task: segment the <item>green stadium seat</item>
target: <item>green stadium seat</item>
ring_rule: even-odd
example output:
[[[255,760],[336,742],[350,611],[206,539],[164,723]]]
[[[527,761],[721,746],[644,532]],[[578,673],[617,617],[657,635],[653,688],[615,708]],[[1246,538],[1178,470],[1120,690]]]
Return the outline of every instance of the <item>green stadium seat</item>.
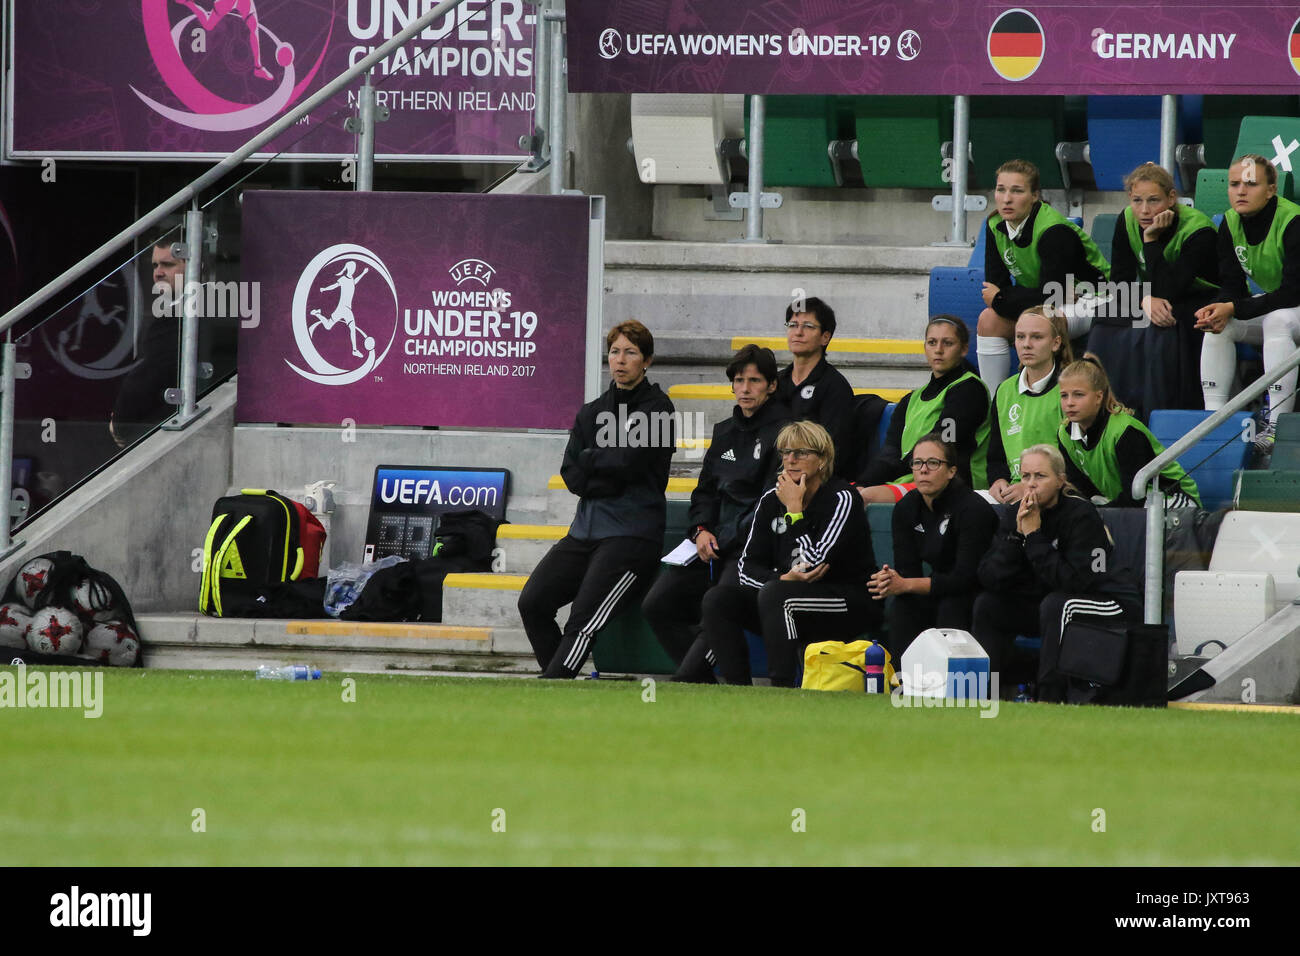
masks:
[[[1300,471],[1300,413],[1289,413],[1278,416],[1275,440],[1270,463],[1270,470],[1291,470]]]
[[[877,565],[893,564],[892,533],[892,516],[895,506],[891,504],[870,503],[866,506],[873,551]]]
[[[996,169],[1006,161],[1017,158],[1028,160],[1036,164],[1040,172],[1040,186],[1045,189],[1060,189],[1064,186],[1055,152],[1056,144],[1065,140],[1065,109],[1062,97],[1026,96],[976,96],[971,98],[970,138],[972,145],[972,172],[970,189],[983,191],[992,190],[996,184]]]
[[[1118,214],[1104,213],[1097,215],[1094,219],[1090,235],[1108,262],[1112,259],[1112,245]]]
[[[1228,209],[1227,190],[1227,182],[1228,170],[1223,168],[1204,168],[1198,171],[1194,199],[1195,208],[1211,217],[1224,213]]]
[[[839,183],[828,151],[831,142],[838,138],[837,107],[832,96],[767,96],[765,106],[766,118],[764,135],[763,178],[765,187],[836,187]],[[745,131],[749,137],[749,98],[746,102]]]
[[[1287,171],[1286,166],[1300,166],[1300,116],[1266,116],[1253,115],[1243,117],[1233,157],[1255,152],[1270,159],[1276,158],[1279,175]],[[1296,197],[1294,176],[1287,176],[1285,184],[1279,183],[1279,194],[1294,201]],[[1295,143],[1295,152],[1286,151]],[[1275,140],[1282,144],[1281,149],[1276,145]]]
[[[1300,116],[1300,99],[1295,96],[1229,96],[1205,95],[1202,104],[1202,132],[1206,167],[1226,169],[1236,155],[1233,151],[1238,141],[1242,119],[1247,116]]]
[[[1251,471],[1239,471],[1239,485],[1237,494],[1236,507],[1244,511],[1300,513],[1300,471],[1288,470]]]
[[[943,178],[942,144],[952,138],[952,102],[950,97],[924,96],[851,97],[854,116],[858,158],[866,186],[876,188],[950,188]]]

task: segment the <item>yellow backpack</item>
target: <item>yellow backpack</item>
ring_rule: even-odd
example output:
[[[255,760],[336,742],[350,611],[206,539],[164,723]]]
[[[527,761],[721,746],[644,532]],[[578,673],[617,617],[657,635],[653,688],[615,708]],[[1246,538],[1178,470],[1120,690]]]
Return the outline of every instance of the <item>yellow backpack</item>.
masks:
[[[849,643],[828,641],[809,644],[805,650],[802,688],[829,691],[844,691],[888,693],[897,681],[890,653],[883,645],[867,640],[860,640]],[[879,672],[868,672],[868,666],[879,667]],[[874,664],[868,664],[868,652]],[[869,680],[875,685],[868,687]]]

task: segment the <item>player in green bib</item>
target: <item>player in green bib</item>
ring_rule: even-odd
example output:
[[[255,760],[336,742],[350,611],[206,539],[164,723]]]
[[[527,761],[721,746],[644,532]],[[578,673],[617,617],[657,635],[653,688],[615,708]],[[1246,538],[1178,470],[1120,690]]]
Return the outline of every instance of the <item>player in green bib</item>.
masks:
[[[1011,160],[998,168],[994,199],[995,209],[985,224],[985,278],[982,295],[985,306],[977,322],[977,350],[980,374],[992,392],[1010,373],[1010,351],[1015,321],[1025,309],[1045,302],[1064,309],[1072,339],[1088,332],[1096,299],[1084,293],[1081,283],[1093,289],[1108,278],[1109,266],[1094,242],[1082,229],[1040,200],[1038,167],[1026,160]]]
[[[866,502],[895,503],[913,487],[910,463],[913,448],[922,437],[935,431],[957,448],[959,474],[971,489],[987,488],[985,464],[989,430],[988,414],[989,392],[965,357],[969,344],[969,329],[958,317],[938,314],[928,321],[925,336],[925,354],[932,371],[929,384],[903,397],[894,411],[881,451],[869,462],[857,482],[859,492]]]
[[[1222,286],[1216,301],[1196,311],[1197,327],[1207,332],[1202,348],[1201,375],[1206,410],[1220,409],[1227,402],[1236,366],[1235,344],[1239,341],[1261,346],[1266,374],[1284,362],[1300,342],[1300,207],[1277,194],[1277,173],[1271,162],[1262,156],[1249,153],[1235,160],[1229,170],[1228,192],[1230,204],[1218,232],[1218,251]],[[1262,444],[1270,444],[1277,416],[1294,410],[1297,373],[1294,369],[1269,388],[1269,428],[1260,436]],[[1263,292],[1252,296],[1248,278]]]
[[[1016,324],[1016,346],[1022,370],[1000,384],[990,410],[990,436],[987,467],[990,494],[997,502],[1018,503],[1025,493],[1020,473],[1021,451],[1034,445],[1055,442],[1062,417],[1058,380],[1060,372],[1074,360],[1064,317],[1053,309],[1049,315],[1044,306],[1035,306],[1023,312]]]
[[[1129,204],[1116,222],[1111,257],[1111,298],[1095,313],[1088,346],[1104,364],[1119,400],[1133,408],[1135,416],[1146,421],[1153,409],[1198,409],[1204,406],[1199,377],[1202,332],[1195,327],[1197,310],[1210,303],[1218,293],[1219,270],[1214,222],[1203,212],[1181,204],[1170,173],[1154,163],[1144,163],[1125,178]]]
[[[1059,381],[1063,416],[1058,432],[1058,443],[1065,458],[1069,480],[1080,492],[1095,503],[1118,507],[1140,507],[1143,503],[1132,496],[1132,482],[1138,471],[1165,450],[1145,426],[1115,398],[1105,371],[1097,358],[1090,353],[1062,370]],[[1199,507],[1201,503],[1195,481],[1173,460],[1158,473],[1161,489],[1168,496],[1167,507]]]

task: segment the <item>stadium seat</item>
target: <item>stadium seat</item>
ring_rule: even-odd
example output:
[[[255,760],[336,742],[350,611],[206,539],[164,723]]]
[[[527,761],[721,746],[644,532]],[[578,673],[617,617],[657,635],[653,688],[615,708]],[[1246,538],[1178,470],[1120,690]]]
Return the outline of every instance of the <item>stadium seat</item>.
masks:
[[[1194,196],[1194,204],[1197,209],[1211,217],[1221,216],[1228,209],[1227,188],[1228,169],[1224,168],[1206,168],[1198,171]]]
[[[763,167],[764,187],[834,187],[840,184],[835,167],[828,152],[831,142],[837,138],[837,109],[832,96],[770,96],[766,98]],[[749,136],[749,100],[746,100],[745,133]]]
[[[871,454],[873,456],[878,453],[883,446],[888,433],[893,414],[897,406],[897,402],[890,402],[885,407],[878,423],[876,433],[873,439]]]
[[[952,101],[950,97],[926,96],[864,96],[851,98],[855,121],[857,154],[866,186],[876,188],[949,188],[943,177],[942,144],[952,138]]]
[[[633,148],[639,177],[645,183],[724,184],[728,182],[728,165],[721,155],[720,144],[725,136],[724,125],[723,96],[704,94],[635,94],[631,95],[631,124]]]
[[[1278,195],[1296,201],[1295,180],[1291,167],[1300,166],[1300,118],[1293,116],[1266,116],[1253,115],[1243,117],[1233,157],[1251,153],[1257,153],[1275,161],[1279,177]]]
[[[1270,469],[1287,470],[1300,470],[1300,413],[1287,413],[1278,417],[1274,445],[1270,462]]]
[[[1136,167],[1147,161],[1158,161],[1160,153],[1161,96],[1088,96],[1087,101],[1087,126],[1090,158],[1097,190],[1122,190],[1124,177]]]
[[[1178,461],[1196,482],[1204,509],[1213,510],[1228,506],[1233,498],[1234,474],[1245,466],[1254,445],[1244,440],[1251,415],[1246,412],[1239,412],[1216,428],[1195,445],[1178,457]],[[1211,415],[1209,411],[1155,409],[1150,414],[1150,431],[1162,445],[1168,448]]]
[[[1042,189],[1062,189],[1064,185],[1055,151],[1057,143],[1065,139],[1065,106],[1062,97],[1032,96],[973,96],[971,100],[970,139],[972,146],[972,163],[971,190],[992,190],[996,184],[996,169],[1013,157],[1028,160],[1038,165]]]
[[[1276,588],[1274,611],[1300,597],[1300,577],[1296,574],[1300,560],[1300,516],[1270,512],[1264,513],[1243,509],[1226,514],[1216,538],[1208,572],[1180,572],[1180,576],[1187,573],[1246,572],[1271,574]],[[1266,471],[1246,474],[1266,475]]]
[[[1233,152],[1238,141],[1242,119],[1248,115],[1297,116],[1300,99],[1295,96],[1259,96],[1255,95],[1235,96],[1207,95],[1202,98],[1202,135],[1205,165],[1211,168],[1226,169],[1237,154]]]
[[[1090,235],[1108,262],[1111,261],[1114,232],[1118,218],[1118,214],[1104,213],[1095,216]]]
[[[874,557],[878,565],[893,564],[892,531],[892,517],[894,504],[869,503],[866,507]]]
[[[1235,501],[1236,507],[1242,511],[1282,513],[1300,513],[1300,471],[1282,470],[1249,470],[1238,472],[1238,483]]]

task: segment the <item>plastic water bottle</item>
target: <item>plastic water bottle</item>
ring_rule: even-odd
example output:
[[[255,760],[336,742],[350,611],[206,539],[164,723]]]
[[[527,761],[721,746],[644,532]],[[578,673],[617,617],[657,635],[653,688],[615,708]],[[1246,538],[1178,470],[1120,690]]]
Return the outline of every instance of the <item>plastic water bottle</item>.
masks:
[[[885,661],[885,649],[878,643],[873,643],[865,650],[864,659],[865,685],[864,689],[866,693],[883,693],[885,681],[884,667]]]
[[[305,680],[321,680],[321,670],[307,666],[299,664],[281,666],[263,665],[256,670],[256,678],[262,679],[292,681]]]
[[[1016,697],[1014,698],[1014,702],[1033,702],[1033,698],[1029,693],[1028,687],[1025,683],[1018,684],[1018,691]]]

